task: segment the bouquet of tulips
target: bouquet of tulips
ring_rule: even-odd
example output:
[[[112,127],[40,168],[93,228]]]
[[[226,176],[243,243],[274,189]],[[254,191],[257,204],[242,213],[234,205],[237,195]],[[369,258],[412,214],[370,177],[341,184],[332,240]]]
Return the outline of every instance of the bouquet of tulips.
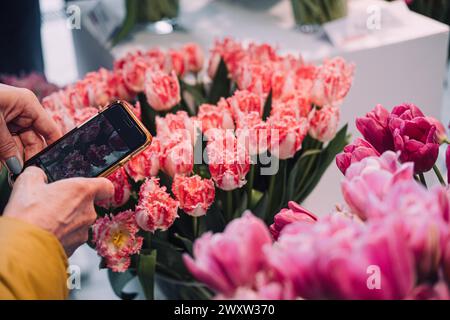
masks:
[[[201,237],[194,250],[199,251],[198,243],[220,247],[215,253],[225,258],[235,254],[227,249],[232,244],[212,238],[210,232],[222,232],[235,224],[245,210],[250,210],[268,225],[272,223],[274,215],[291,200],[302,202],[314,188],[324,172],[347,142],[346,126],[338,131],[340,107],[351,86],[354,66],[339,58],[327,60],[321,65],[307,64],[299,57],[278,54],[271,45],[250,43],[246,45],[225,37],[211,48],[207,71],[203,74],[204,54],[198,45],[191,43],[176,49],[163,50],[158,48],[133,52],[116,61],[112,71],[103,69],[87,74],[84,79],[43,99],[43,105],[65,132],[98,112],[98,107],[118,98],[135,103],[134,111],[154,136],[151,146],[108,177],[115,185],[115,196],[98,204],[98,219],[92,228],[91,244],[102,258],[101,268],[108,268],[112,288],[121,298],[131,298],[135,294],[122,291],[128,280],[138,277],[147,298],[152,299],[156,281],[168,298],[209,298],[213,296],[211,288],[195,280],[198,273],[183,261],[183,254],[191,255],[194,241]],[[236,238],[232,242],[243,247],[247,245]],[[236,257],[244,257],[251,253],[241,251]],[[249,274],[253,270],[240,270]],[[248,230],[239,229],[238,234]]]
[[[319,218],[293,201],[275,216],[273,224],[269,228],[251,212],[247,212],[240,218],[230,223],[222,233],[205,233],[193,245],[193,256],[185,254],[184,258],[188,268],[195,277],[213,290],[218,299],[450,299],[450,192],[447,184],[435,165],[440,145],[448,143],[444,126],[439,121],[425,116],[417,106],[410,104],[395,106],[391,112],[379,106],[365,116],[356,120],[356,126],[365,138],[358,138],[336,157],[337,165],[344,175],[341,187],[346,204],[336,206],[329,215]],[[423,174],[433,168],[441,185],[428,187]],[[450,147],[446,152],[448,170],[450,166]]]

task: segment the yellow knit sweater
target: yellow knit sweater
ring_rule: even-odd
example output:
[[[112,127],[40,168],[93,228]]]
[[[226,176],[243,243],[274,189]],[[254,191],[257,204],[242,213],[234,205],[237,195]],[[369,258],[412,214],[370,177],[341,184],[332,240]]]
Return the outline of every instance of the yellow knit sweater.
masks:
[[[64,299],[68,297],[67,280],[67,258],[61,245],[54,235],[42,229],[17,219],[6,217],[0,217],[0,299]]]

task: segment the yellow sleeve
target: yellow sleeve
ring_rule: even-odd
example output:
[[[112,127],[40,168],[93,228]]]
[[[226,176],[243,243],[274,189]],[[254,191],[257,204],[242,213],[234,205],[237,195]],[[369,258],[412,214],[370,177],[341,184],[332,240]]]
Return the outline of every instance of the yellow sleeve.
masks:
[[[63,249],[60,243],[55,236],[44,230],[20,220],[8,217],[0,217],[0,299],[65,299],[68,295],[68,291],[66,283],[67,279],[67,258]]]

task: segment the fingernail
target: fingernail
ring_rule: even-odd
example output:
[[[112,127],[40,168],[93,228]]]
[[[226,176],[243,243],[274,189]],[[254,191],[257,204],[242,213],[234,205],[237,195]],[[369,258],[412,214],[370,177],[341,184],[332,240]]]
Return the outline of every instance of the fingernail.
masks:
[[[21,173],[22,171],[22,167],[21,163],[17,157],[9,157],[5,162],[6,165],[11,174],[17,175]]]

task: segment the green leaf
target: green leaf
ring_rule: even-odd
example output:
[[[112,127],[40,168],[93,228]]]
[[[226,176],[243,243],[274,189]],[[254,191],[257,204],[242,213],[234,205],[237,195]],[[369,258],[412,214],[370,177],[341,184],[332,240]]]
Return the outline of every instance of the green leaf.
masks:
[[[124,287],[136,276],[130,269],[124,272],[114,272],[110,269],[108,269],[108,277],[112,288],[115,294],[120,298],[124,300],[129,300],[134,299],[137,295],[137,293],[129,293],[123,292]]]
[[[242,214],[248,207],[248,197],[246,192],[242,192],[241,195],[240,200],[239,198],[237,209],[236,207],[234,214],[233,212],[233,217],[235,218],[239,218]]]
[[[204,218],[206,230],[211,231],[215,233],[217,232],[221,232],[225,229],[226,223],[224,216],[224,214],[217,204],[217,199],[211,206],[208,211]]]
[[[139,0],[126,0],[126,15],[121,27],[114,35],[112,39],[112,46],[114,46],[127,37],[136,24],[138,16],[138,8]]]
[[[329,166],[333,161],[338,153],[342,152],[343,148],[348,144],[347,125],[345,125],[336,135],[334,139],[329,142],[326,148],[325,147],[318,156],[313,170],[305,183],[300,186],[301,190],[295,196],[293,200],[300,203],[305,200],[318,183],[325,172]]]
[[[191,95],[194,101],[195,106],[195,110],[197,110],[200,105],[208,102],[207,101],[207,100],[203,93],[201,88],[199,86],[195,85],[190,85],[181,79],[179,80],[180,84],[180,88],[183,93],[185,91]],[[190,116],[194,115],[188,106],[186,102],[184,102],[185,107]],[[182,94],[183,99],[184,99],[184,95]]]
[[[264,193],[264,194],[258,202],[253,210],[253,213],[258,217],[262,219],[264,219],[265,216],[269,209],[269,203],[270,205],[269,196],[267,192]]]
[[[157,250],[151,250],[149,253],[148,250],[143,250],[139,256],[137,270],[137,275],[143,289],[145,296],[147,300],[154,300],[154,281],[156,265],[157,254]]]
[[[182,242],[185,247],[185,248],[190,255],[192,255],[193,251],[193,242],[189,239],[180,235],[177,233],[175,233],[174,236]]]
[[[158,251],[156,268],[157,272],[178,280],[192,280],[192,277],[188,271],[185,266],[182,258],[183,250],[174,246],[169,242],[165,240],[158,238],[154,237],[152,240],[152,248]]]
[[[227,98],[230,94],[231,85],[231,81],[228,74],[228,70],[226,65],[223,59],[221,59],[212,83],[211,89],[209,95],[209,103],[215,104],[219,101],[221,97]]]
[[[263,110],[263,115],[262,119],[265,121],[270,115],[272,107],[272,91],[271,89],[266,99]]]

